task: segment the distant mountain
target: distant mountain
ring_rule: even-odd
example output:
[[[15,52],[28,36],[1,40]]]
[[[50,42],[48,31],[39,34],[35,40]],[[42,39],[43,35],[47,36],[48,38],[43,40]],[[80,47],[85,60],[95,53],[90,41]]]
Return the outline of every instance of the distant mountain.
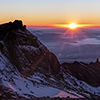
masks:
[[[25,24],[23,27],[22,21],[18,20],[14,20],[16,21],[0,25],[0,98],[10,98],[8,99],[15,98],[34,98],[38,97],[49,96],[53,97],[58,94],[62,91],[65,91],[70,97],[73,96],[77,98],[92,97],[99,97],[100,95],[100,63],[97,59],[96,63],[84,64],[86,63],[80,62],[80,63],[76,61],[73,63],[66,63],[60,64],[56,56],[51,52],[38,40],[36,36],[33,35],[27,30]]]

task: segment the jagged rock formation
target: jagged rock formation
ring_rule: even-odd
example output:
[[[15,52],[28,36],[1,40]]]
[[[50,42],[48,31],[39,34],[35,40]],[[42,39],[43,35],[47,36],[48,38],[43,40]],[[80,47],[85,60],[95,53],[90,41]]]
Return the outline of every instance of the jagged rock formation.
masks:
[[[15,20],[12,24],[12,22],[5,24],[4,24],[0,26],[1,28],[0,37],[2,37],[1,40],[2,41],[1,44],[1,50],[2,54],[4,54],[11,62],[11,63],[17,67],[21,74],[28,76],[34,72],[34,69],[35,71],[38,66],[38,69],[40,65],[41,69],[46,69],[44,70],[48,73],[47,74],[49,73],[56,74],[59,72],[59,67],[60,65],[55,55],[48,50],[40,41],[38,41],[37,37],[36,37],[33,35],[27,30],[26,29],[22,24],[22,21],[19,21]]]
[[[12,30],[20,28],[24,28],[24,26],[22,26],[22,21],[15,20],[13,23],[11,22],[0,25],[0,40],[4,40],[4,39],[7,35],[8,33],[6,32],[11,32]]]
[[[34,98],[40,96],[49,96],[52,94],[47,91],[51,91],[55,93],[54,91],[65,91],[69,94],[73,95],[77,97],[83,97],[100,96],[100,63],[98,59],[97,59],[96,63],[94,63],[86,64],[81,62],[81,63],[75,61],[74,63],[64,63],[60,65],[58,60],[56,56],[51,52],[38,40],[36,36],[32,35],[26,28],[26,26],[23,26],[22,21],[20,21],[16,20],[16,21],[0,25],[0,89],[1,87],[0,93],[0,97],[9,98],[7,97],[14,98],[21,98],[19,97],[28,98]]]
[[[65,70],[66,68],[66,72],[71,74],[71,75],[75,77],[79,80],[81,80],[87,83],[92,86],[96,87],[100,86],[100,62],[98,62],[98,60],[94,63],[86,64],[82,62],[80,63],[76,61],[73,63],[64,63],[61,65]]]

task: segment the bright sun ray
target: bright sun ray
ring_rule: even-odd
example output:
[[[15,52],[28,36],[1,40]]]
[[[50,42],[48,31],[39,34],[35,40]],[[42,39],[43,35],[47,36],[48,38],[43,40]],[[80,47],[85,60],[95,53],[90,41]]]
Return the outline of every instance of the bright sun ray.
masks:
[[[82,29],[78,28],[74,30],[70,28],[67,28],[65,32],[63,33],[62,38],[63,40],[64,38],[66,42],[63,42],[59,50],[58,57],[59,58],[64,50],[65,50],[66,45],[70,44],[71,45],[73,45],[77,43],[77,40],[78,42],[81,36],[84,38],[86,38],[86,34],[84,34],[84,31]],[[80,45],[77,45],[79,53],[80,52],[81,54],[81,49]],[[69,59],[71,55],[70,52],[67,56],[67,59]],[[72,46],[68,46],[70,47]],[[71,42],[68,42],[69,41]]]
[[[60,37],[62,37],[60,38],[64,40],[64,42],[62,42],[62,46],[61,44],[59,51],[57,55],[58,55],[58,59],[60,57],[62,53],[65,49],[66,45],[70,44],[69,45],[69,47],[73,47],[70,45],[74,45],[77,44],[77,40],[78,42],[81,38],[82,36],[83,39],[87,37],[83,30],[84,27],[92,26],[88,24],[78,24],[73,23],[69,24],[56,24],[55,26],[60,28],[64,28],[65,32],[64,30],[63,35],[62,33]],[[81,54],[81,50],[80,45],[77,45],[79,51]],[[69,59],[71,54],[69,53],[67,56],[68,60]]]

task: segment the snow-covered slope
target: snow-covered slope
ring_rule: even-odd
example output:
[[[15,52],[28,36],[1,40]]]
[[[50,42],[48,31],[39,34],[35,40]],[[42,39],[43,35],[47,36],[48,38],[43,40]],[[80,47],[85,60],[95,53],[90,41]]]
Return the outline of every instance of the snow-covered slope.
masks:
[[[100,69],[100,65],[99,61],[93,64],[94,63],[89,64],[79,63],[76,62],[71,64],[65,63],[60,65],[58,60],[56,56],[51,52],[33,35],[27,30],[25,26],[22,25],[22,21],[14,21],[13,23],[11,22],[6,24],[0,25],[0,97],[3,98],[31,98],[47,96],[54,97],[60,96],[60,97],[64,95],[77,98],[81,98],[95,96],[93,97],[100,96]]]
[[[55,55],[48,50],[38,39],[27,30],[25,26],[22,25],[22,21],[14,21],[13,23],[11,22],[0,26],[0,37],[1,35],[0,42],[0,55],[1,53],[0,60],[0,65],[1,71],[0,71],[2,75],[0,77],[2,85],[5,89],[5,86],[14,90],[15,93],[20,94],[19,96],[22,96],[23,93],[30,94],[28,93],[32,90],[36,90],[35,91],[37,90],[32,88],[34,88],[34,84],[39,84],[42,82],[43,84],[43,79],[39,77],[42,76],[50,77],[51,73],[54,76],[58,75],[60,67],[60,65]],[[33,93],[32,91],[31,95]],[[15,87],[12,86],[14,85]],[[33,83],[33,87],[32,85]],[[5,80],[7,81],[4,81]],[[36,86],[35,87],[36,89]]]
[[[0,97],[9,98],[9,99],[12,98],[17,98],[21,97],[30,98],[38,97],[47,96],[52,96],[50,97],[54,96],[60,92],[60,90],[52,87],[50,86],[48,86],[47,82],[44,80],[39,76],[38,75],[39,74],[34,73],[37,75],[32,75],[31,77],[25,77],[19,73],[19,71],[10,63],[8,59],[1,54],[1,51],[0,54],[0,80],[1,78],[0,82],[1,80],[0,85],[1,89],[0,90]]]

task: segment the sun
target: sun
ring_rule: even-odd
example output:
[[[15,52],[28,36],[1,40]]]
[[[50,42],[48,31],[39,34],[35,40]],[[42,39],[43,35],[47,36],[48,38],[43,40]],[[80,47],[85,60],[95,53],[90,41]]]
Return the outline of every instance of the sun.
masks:
[[[72,29],[75,29],[79,26],[74,23],[72,23],[67,26]]]

